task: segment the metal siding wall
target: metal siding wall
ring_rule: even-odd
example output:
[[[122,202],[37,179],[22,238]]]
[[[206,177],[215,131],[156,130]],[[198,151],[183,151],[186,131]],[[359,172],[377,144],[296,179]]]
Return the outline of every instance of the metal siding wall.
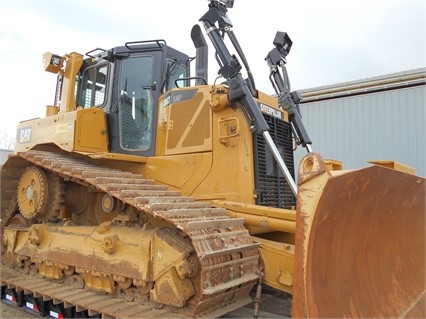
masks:
[[[5,163],[7,159],[9,154],[13,153],[13,151],[9,150],[0,149],[0,165],[4,164],[4,161]]]
[[[302,119],[311,138],[313,151],[320,153],[325,159],[329,158],[343,161],[343,169],[355,169],[370,165],[367,160],[393,160],[414,167],[418,175],[425,177],[426,173],[426,114],[425,110],[426,86],[388,91],[308,103],[301,105]],[[299,162],[306,153],[305,148],[299,147],[295,153],[296,169],[298,169]]]

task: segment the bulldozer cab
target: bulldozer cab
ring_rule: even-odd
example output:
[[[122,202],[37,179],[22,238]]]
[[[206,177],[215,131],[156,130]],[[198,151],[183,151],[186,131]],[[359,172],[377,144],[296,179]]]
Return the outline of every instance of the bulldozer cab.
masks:
[[[128,43],[124,46],[107,51],[103,51],[98,55],[86,54],[90,58],[83,63],[77,85],[77,105],[84,108],[95,107],[103,109],[107,117],[110,152],[143,156],[153,156],[155,152],[155,137],[158,99],[162,93],[176,86],[176,79],[189,77],[189,57],[171,48],[167,47],[164,41],[157,40],[148,43],[142,42]],[[185,80],[179,82],[179,86],[186,86]]]

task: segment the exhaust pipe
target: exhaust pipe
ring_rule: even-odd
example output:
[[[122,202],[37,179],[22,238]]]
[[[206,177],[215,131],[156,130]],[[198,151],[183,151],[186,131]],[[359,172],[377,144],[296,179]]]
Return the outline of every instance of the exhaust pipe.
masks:
[[[198,24],[193,26],[191,33],[191,37],[196,49],[196,72],[195,76],[197,77],[195,85],[202,85],[207,83],[208,77],[208,47],[204,37],[202,33],[201,28]]]

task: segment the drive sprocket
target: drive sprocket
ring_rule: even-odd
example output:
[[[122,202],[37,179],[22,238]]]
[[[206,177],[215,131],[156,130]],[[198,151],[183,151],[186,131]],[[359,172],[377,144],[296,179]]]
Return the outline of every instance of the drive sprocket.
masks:
[[[20,178],[17,189],[18,206],[21,213],[26,219],[36,219],[40,221],[51,221],[58,217],[63,205],[64,187],[62,180],[57,176],[38,167],[34,166],[30,166],[25,169]]]

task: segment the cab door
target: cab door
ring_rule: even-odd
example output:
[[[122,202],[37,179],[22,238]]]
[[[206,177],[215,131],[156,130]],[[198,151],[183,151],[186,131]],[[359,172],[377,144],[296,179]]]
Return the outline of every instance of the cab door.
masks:
[[[110,146],[111,152],[145,156],[150,156],[154,155],[155,149],[155,137],[158,99],[160,90],[157,83],[161,83],[161,66],[162,56],[161,52],[151,52],[144,54],[142,53],[119,58],[116,63],[115,81],[113,97],[113,104],[111,111],[108,115],[109,119]]]

